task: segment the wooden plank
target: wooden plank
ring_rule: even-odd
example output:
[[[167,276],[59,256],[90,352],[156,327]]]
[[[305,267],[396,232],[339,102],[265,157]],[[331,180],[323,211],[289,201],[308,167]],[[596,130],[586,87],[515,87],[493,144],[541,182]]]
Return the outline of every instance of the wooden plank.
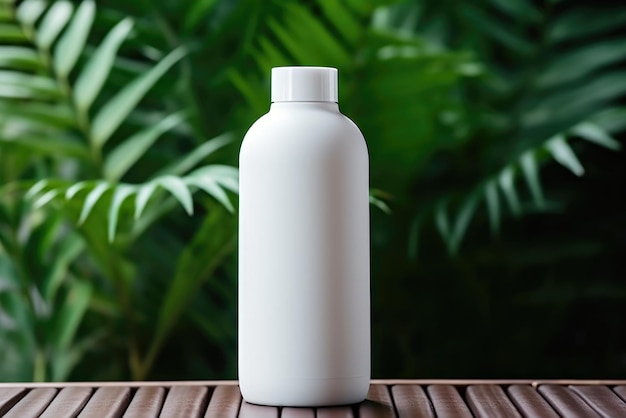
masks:
[[[63,388],[56,396],[40,417],[41,418],[56,418],[60,417],[73,418],[77,416],[83,408],[92,394],[93,390],[92,388],[82,387],[74,387],[70,388]]]
[[[30,391],[16,404],[4,415],[4,418],[37,418],[45,409],[50,403],[56,394],[58,389],[50,388],[37,388]]]
[[[621,399],[615,393],[605,386],[572,386],[571,389],[582,398],[599,414],[605,418],[618,417],[626,417],[626,403]]]
[[[464,386],[483,384],[509,385],[518,384],[523,384],[537,386],[546,384],[565,385],[591,385],[626,386],[626,380],[591,380],[569,379],[488,379],[484,380],[478,379],[373,379],[370,384],[379,385],[394,385],[398,384],[419,385],[425,386],[430,385],[441,385]],[[216,380],[212,381],[175,381],[123,382],[66,382],[60,383],[56,382],[38,383],[0,383],[0,388],[29,388],[50,387],[54,388],[67,387],[115,387],[124,386],[134,388],[150,386],[163,387],[186,386],[238,386],[238,381],[234,380]]]
[[[337,407],[325,407],[317,408],[316,413],[318,418],[354,418],[355,416],[354,412],[352,407],[347,406],[341,406]]]
[[[431,385],[427,387],[427,391],[438,418],[472,418],[472,415],[455,387],[451,385]]]
[[[26,389],[19,387],[0,388],[0,415],[4,414],[18,402],[26,393]]]
[[[396,416],[392,399],[387,386],[385,385],[370,385],[366,400],[359,406],[359,418],[395,418]]]
[[[242,400],[239,387],[235,386],[219,386],[214,389],[206,412],[204,416],[206,418],[237,418]]]
[[[176,387],[170,388],[165,400],[160,417],[164,418],[177,417],[200,417],[205,411],[210,390],[206,387],[188,386],[190,387]]]
[[[428,398],[421,386],[417,385],[395,385],[391,387],[391,393],[396,409],[399,418],[435,418],[434,411]]]
[[[91,418],[95,417],[102,418],[116,418],[121,417],[130,401],[131,388],[119,386],[117,387],[101,387],[97,389],[80,414],[78,418]]]
[[[520,414],[517,410],[514,405],[503,390],[501,386],[495,385],[475,385],[467,387],[466,394],[466,400],[472,411],[476,417],[493,418],[522,418]]]
[[[281,412],[280,418],[315,418],[315,408],[300,408],[284,407]]]
[[[376,384],[393,385],[400,384],[419,385],[423,386],[434,385],[468,386],[473,385],[485,384],[504,385],[523,384],[535,386],[546,384],[569,385],[607,385],[611,386],[620,385],[626,385],[626,379],[533,379],[373,379],[370,384]]]
[[[159,416],[165,397],[166,390],[162,387],[151,387],[142,387],[137,390],[123,416],[126,418],[154,418]]]
[[[541,385],[538,390],[544,397],[560,415],[570,418],[595,418],[600,417],[590,406],[572,391],[566,387],[558,385]]]
[[[241,418],[279,418],[279,408],[275,407],[262,406],[248,403],[243,401],[241,405],[239,416]]]
[[[559,418],[559,416],[545,399],[539,394],[535,388],[529,385],[513,385],[508,387],[507,393],[519,411],[527,418]]]
[[[202,381],[197,380],[189,381],[182,380],[180,381],[127,381],[123,382],[119,381],[83,382],[40,382],[34,383],[30,382],[10,383],[0,383],[0,388],[11,388],[16,387],[25,388],[48,387],[58,388],[67,387],[90,387],[94,388],[105,387],[118,387],[122,386],[126,387],[135,388],[150,386],[157,387],[192,386],[204,386],[208,387],[221,386],[238,386],[238,381],[234,380],[224,380]],[[626,385],[626,380],[620,382]]]

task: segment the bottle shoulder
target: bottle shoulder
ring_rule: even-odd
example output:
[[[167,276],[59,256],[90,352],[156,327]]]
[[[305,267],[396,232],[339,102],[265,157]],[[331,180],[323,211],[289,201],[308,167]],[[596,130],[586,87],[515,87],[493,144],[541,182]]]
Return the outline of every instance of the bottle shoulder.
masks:
[[[337,158],[358,159],[368,160],[367,146],[364,138],[357,126],[349,119],[342,114],[338,113],[333,115],[320,115],[310,118],[299,115],[281,115],[267,114],[260,118],[249,130],[245,136],[240,149],[240,163],[260,159],[277,162],[281,161],[285,158],[294,161],[326,161]]]
[[[301,142],[308,139],[315,140],[324,137],[352,137],[364,141],[363,135],[355,123],[349,118],[338,111],[330,111],[323,109],[307,109],[297,108],[292,110],[281,108],[283,109],[273,109],[261,117],[250,127],[245,136],[244,142],[254,139],[258,141],[264,138],[291,138],[297,136]]]

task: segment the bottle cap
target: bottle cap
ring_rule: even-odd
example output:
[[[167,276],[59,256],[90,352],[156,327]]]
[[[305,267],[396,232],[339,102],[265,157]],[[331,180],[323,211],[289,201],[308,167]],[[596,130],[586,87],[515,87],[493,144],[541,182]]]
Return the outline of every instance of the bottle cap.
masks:
[[[313,67],[297,66],[295,67],[278,67],[272,68],[271,83],[271,102],[338,102],[337,69],[329,67]]]

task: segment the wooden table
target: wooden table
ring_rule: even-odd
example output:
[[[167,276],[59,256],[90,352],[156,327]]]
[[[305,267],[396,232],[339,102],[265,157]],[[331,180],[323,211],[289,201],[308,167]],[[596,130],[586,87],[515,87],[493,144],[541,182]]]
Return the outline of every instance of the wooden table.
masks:
[[[549,381],[445,380],[373,380],[366,401],[358,405],[328,408],[287,408],[263,407],[242,402],[237,383],[233,381],[187,382],[93,383],[0,384],[0,416],[13,418],[120,417],[204,417],[227,418],[241,417],[276,418],[308,418],[441,417],[486,417],[490,418],[541,417],[571,417],[576,418],[595,417],[626,417],[626,381],[575,381],[555,380]]]

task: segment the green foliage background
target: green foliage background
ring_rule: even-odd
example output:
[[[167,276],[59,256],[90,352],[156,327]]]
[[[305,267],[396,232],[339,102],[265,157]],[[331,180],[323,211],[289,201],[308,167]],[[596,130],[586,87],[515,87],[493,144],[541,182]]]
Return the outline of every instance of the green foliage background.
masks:
[[[355,0],[265,1],[256,0],[0,1],[0,381],[236,378],[236,219],[238,146],[248,126],[269,108],[269,68],[282,65],[325,65],[339,67],[341,110],[358,123],[367,139],[371,158],[373,367],[374,377],[588,377],[623,377],[626,371],[626,284],[623,279],[626,238],[626,171],[620,143],[626,124],[626,73],[626,12],[610,2],[564,2],[556,0],[396,1]]]

